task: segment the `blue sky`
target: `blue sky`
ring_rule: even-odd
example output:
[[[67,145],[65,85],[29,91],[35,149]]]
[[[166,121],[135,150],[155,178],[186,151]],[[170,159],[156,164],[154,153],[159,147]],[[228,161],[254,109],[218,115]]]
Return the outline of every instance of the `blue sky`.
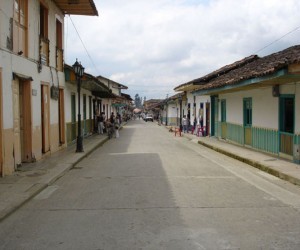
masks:
[[[136,93],[148,99],[165,97],[174,94],[174,87],[204,75],[225,65],[241,59],[252,54],[263,56],[300,43],[300,24],[300,1],[296,0],[195,0],[94,0],[99,13],[99,17],[73,16],[65,18],[65,57],[66,63],[72,65],[77,58],[84,66],[87,72],[96,76],[101,75],[121,83],[130,88],[125,92],[133,97]],[[294,29],[297,29],[289,35],[283,36]],[[261,49],[273,42],[273,44],[262,50]],[[75,26],[81,38],[79,38],[74,27]]]

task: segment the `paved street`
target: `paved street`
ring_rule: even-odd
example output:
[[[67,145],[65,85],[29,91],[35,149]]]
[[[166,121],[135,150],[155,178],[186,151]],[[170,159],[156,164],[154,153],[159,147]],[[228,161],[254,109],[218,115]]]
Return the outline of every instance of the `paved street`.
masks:
[[[300,188],[259,170],[215,152],[183,137],[176,137],[165,128],[154,123],[137,120],[128,123],[120,132],[120,138],[110,140],[82,161],[74,168],[6,219],[0,223],[1,249],[157,249],[300,249]]]

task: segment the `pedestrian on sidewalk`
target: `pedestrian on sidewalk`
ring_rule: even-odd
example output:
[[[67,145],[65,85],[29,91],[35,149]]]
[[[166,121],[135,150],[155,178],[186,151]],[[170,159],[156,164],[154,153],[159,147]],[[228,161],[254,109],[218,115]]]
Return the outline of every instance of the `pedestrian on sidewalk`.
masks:
[[[115,112],[112,112],[109,120],[112,127],[112,135],[116,134],[115,133],[115,123],[116,119],[114,113]]]
[[[197,134],[197,119],[195,115],[193,123],[193,134]]]
[[[104,112],[100,112],[102,113],[98,116],[98,134],[103,134],[104,130],[104,126],[105,116]]]
[[[95,114],[96,112],[96,116],[95,119],[96,117],[96,121],[97,131],[99,135],[100,133],[100,124],[99,126],[100,118],[100,114],[98,109],[96,109]]]
[[[184,133],[187,133],[188,125],[188,118],[187,120],[186,115],[184,115],[182,120],[183,130]]]
[[[121,122],[120,116],[121,115],[117,114],[115,122],[115,138],[119,138],[119,130]]]

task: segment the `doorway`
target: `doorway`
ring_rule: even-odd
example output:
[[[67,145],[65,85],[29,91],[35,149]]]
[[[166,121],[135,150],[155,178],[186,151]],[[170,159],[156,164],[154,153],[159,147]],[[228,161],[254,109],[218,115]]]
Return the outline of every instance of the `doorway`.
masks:
[[[42,153],[46,153],[46,152],[50,151],[50,112],[49,107],[50,109],[49,98],[49,86],[47,85],[42,84],[41,87],[41,107],[42,127]]]
[[[59,91],[59,144],[61,145],[65,143],[65,122],[64,105],[64,89],[60,88]]]
[[[279,105],[279,137],[280,145],[279,149],[281,154],[284,154],[288,156],[292,156],[293,154],[293,139],[294,135],[295,113],[295,99],[294,95],[282,95],[284,96],[280,96]]]
[[[13,102],[14,136],[14,152],[15,164],[19,164],[23,162],[32,162],[32,125],[31,118],[32,120],[31,91],[31,81],[24,79],[16,78],[13,82],[13,98],[14,104]]]
[[[243,101],[243,107],[244,125],[244,144],[250,146],[252,145],[252,98],[244,98]]]
[[[71,141],[74,141],[76,138],[76,130],[77,126],[76,121],[76,98],[75,93],[72,93],[71,96]]]

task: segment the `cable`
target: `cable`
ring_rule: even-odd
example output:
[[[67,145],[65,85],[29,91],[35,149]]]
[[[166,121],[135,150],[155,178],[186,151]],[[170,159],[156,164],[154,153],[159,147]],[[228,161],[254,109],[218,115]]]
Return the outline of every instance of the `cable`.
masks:
[[[300,26],[299,26],[294,29],[290,31],[274,41],[267,45],[255,52],[253,53],[256,54],[261,51],[268,47],[277,42],[283,38],[299,29],[300,29]]]
[[[92,59],[86,47],[83,42],[82,38],[81,38],[79,33],[75,25],[74,24],[72,19],[71,16],[69,16],[72,24],[82,44],[89,58],[93,65],[96,72],[97,72],[97,66],[96,68],[95,64]]]

